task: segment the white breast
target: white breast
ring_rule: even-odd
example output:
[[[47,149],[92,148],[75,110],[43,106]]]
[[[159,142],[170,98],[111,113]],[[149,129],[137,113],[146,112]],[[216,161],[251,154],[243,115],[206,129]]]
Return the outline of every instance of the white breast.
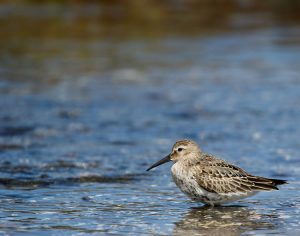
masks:
[[[183,192],[187,195],[194,200],[198,200],[201,201],[200,198],[205,197],[208,193],[207,191],[201,188],[188,170],[189,169],[185,168],[177,162],[172,166],[171,170],[173,179],[176,184],[181,190]]]

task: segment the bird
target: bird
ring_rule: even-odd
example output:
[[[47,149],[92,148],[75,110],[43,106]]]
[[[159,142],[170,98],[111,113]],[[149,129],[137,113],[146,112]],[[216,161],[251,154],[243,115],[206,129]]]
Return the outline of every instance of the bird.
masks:
[[[172,176],[175,183],[180,189],[184,193],[193,200],[211,206],[217,206],[235,201],[252,196],[261,191],[265,191],[278,190],[278,185],[287,184],[286,180],[267,178],[250,174],[241,168],[235,165],[229,163],[210,154],[203,152],[195,141],[186,139],[177,141],[173,146],[171,153],[148,168],[146,171],[150,170],[169,161],[174,161],[171,170]]]

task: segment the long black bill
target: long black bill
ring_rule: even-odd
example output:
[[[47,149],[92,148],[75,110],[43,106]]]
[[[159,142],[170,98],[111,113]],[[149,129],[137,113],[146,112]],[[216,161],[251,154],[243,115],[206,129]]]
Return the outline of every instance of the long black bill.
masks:
[[[157,162],[151,166],[145,171],[147,171],[151,170],[151,169],[163,164],[172,160],[170,160],[170,155],[167,156]]]

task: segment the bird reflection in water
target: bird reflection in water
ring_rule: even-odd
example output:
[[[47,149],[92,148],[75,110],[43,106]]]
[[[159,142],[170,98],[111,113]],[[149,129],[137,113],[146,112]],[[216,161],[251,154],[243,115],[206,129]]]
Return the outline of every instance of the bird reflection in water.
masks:
[[[216,235],[228,236],[237,235],[254,230],[270,230],[275,228],[274,219],[276,216],[268,214],[260,214],[252,210],[242,206],[233,206],[212,208],[208,206],[193,208],[185,215],[183,219],[176,223],[173,233],[175,235]]]

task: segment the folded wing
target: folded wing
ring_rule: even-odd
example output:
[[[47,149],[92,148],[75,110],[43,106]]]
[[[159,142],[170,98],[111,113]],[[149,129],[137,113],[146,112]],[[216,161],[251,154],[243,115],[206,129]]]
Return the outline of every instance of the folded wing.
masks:
[[[224,161],[214,159],[213,161],[209,161],[209,157],[205,160],[205,164],[202,164],[201,161],[190,170],[193,171],[192,177],[193,175],[199,186],[210,192],[221,194],[227,194],[239,192],[242,193],[249,193],[255,191],[262,191],[279,190],[275,185],[287,183],[283,180],[278,180],[265,178],[251,175],[246,172],[242,169],[236,166],[229,164]]]

